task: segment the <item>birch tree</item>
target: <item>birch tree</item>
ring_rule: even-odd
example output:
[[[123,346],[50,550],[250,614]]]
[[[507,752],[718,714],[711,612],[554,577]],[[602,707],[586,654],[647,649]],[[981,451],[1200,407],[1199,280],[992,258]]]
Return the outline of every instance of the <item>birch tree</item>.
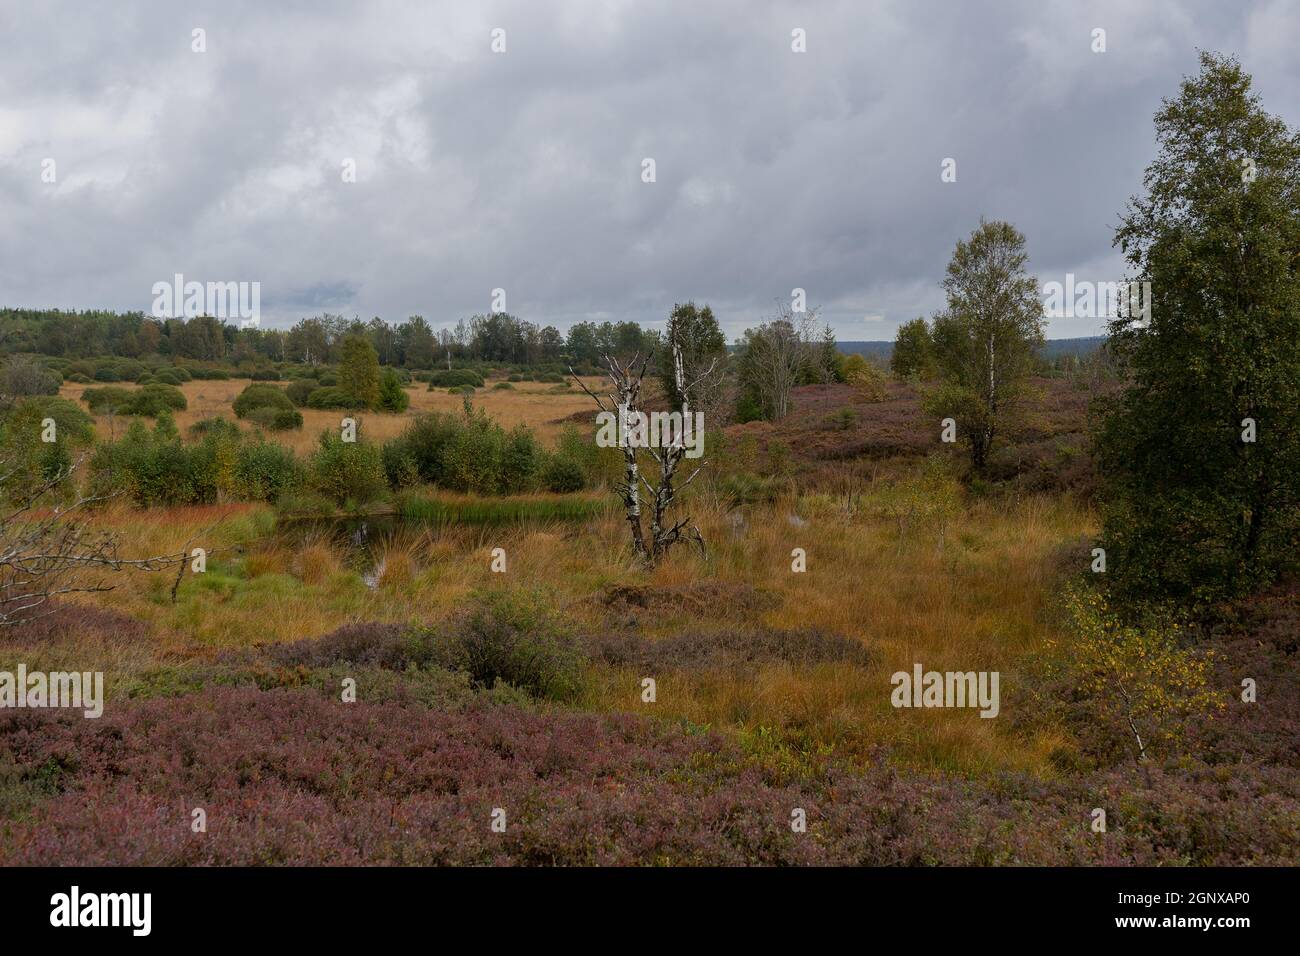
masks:
[[[773,421],[781,420],[790,412],[792,388],[811,375],[819,354],[813,340],[817,326],[816,311],[795,312],[789,305],[778,300],[778,311],[775,317],[754,329],[747,329],[742,340],[739,361],[739,384],[757,403],[764,417]]]
[[[656,566],[673,546],[683,540],[694,541],[704,551],[703,537],[688,515],[676,520],[668,516],[683,491],[697,476],[707,462],[702,460],[679,485],[677,480],[688,449],[679,430],[673,442],[657,448],[634,441],[620,442],[624,460],[624,478],[617,488],[629,527],[634,554],[651,567]],[[637,432],[645,411],[643,403],[643,383],[651,355],[638,353],[625,363],[609,351],[601,355],[611,387],[603,397],[590,390],[570,366],[571,376],[603,411],[619,418],[620,434],[632,435]],[[680,339],[670,333],[667,344],[673,371],[673,382],[680,400],[671,412],[679,414],[681,423],[691,422],[691,400],[717,368],[716,360],[688,381]],[[642,510],[641,493],[646,492],[650,519],[647,539]],[[651,460],[642,468],[642,454]]]
[[[1007,222],[982,222],[967,241],[959,241],[943,283],[947,296],[947,310],[934,319],[932,333],[934,353],[942,384],[928,402],[931,411],[956,420],[958,434],[970,448],[971,464],[977,473],[985,469],[990,449],[1027,384],[1035,348],[1043,342],[1042,320],[1043,312],[1036,279],[1024,270],[1028,259],[1023,235]]]

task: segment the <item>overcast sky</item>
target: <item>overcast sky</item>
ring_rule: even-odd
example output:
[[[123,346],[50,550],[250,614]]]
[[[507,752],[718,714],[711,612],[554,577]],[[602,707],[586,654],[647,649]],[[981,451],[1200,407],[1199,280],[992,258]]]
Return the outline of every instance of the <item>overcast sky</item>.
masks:
[[[1197,66],[1196,47],[1237,54],[1269,111],[1300,125],[1300,1],[1242,2],[862,2],[410,2],[0,2],[0,305],[150,310],[153,284],[181,272],[187,280],[260,282],[264,327],[327,311],[398,320],[419,312],[437,327],[491,308],[492,289],[504,288],[508,312],[563,329],[579,319],[661,322],[675,301],[710,302],[730,336],[772,312],[774,300],[801,286],[843,340],[892,338],[898,323],[941,306],[940,280],[955,243],[984,217],[1009,219],[1027,235],[1031,271],[1046,281],[1120,279],[1124,266],[1110,244],[1116,219],[1153,154],[1152,113]],[[1051,320],[1048,337],[1096,334],[1098,318]],[[941,182],[943,159],[956,159],[956,182]],[[1093,53],[1093,29],[1106,30],[1106,53]],[[806,54],[792,51],[794,29],[806,31]],[[504,29],[505,53],[492,52],[492,30]],[[642,182],[643,159],[654,159],[656,182]],[[195,28],[203,29],[207,52],[193,52]],[[355,161],[356,182],[343,181],[346,160]]]

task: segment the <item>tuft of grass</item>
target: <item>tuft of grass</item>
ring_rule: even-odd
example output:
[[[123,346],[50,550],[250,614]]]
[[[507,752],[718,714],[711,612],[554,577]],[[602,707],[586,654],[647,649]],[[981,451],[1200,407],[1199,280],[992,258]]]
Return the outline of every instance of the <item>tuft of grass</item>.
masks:
[[[556,495],[541,494],[484,498],[418,491],[402,495],[397,504],[398,513],[404,520],[421,522],[432,525],[463,524],[494,525],[552,521],[585,521],[601,515],[610,507],[608,497],[588,494]]]

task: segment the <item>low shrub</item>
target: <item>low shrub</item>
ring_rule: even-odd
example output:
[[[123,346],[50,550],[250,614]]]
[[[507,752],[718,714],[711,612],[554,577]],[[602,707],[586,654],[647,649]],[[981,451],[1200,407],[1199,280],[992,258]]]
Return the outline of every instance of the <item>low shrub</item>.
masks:
[[[275,385],[260,383],[255,383],[245,387],[233,402],[233,409],[236,415],[241,418],[247,417],[256,409],[266,408],[280,411],[295,412],[294,405],[287,394]]]
[[[452,369],[435,371],[429,377],[429,389],[458,387],[465,386],[483,387],[485,383],[483,377],[472,369]]]
[[[582,691],[584,659],[579,646],[541,592],[518,589],[474,591],[467,604],[441,632],[417,631],[416,638],[428,641],[441,665],[468,672],[475,684],[490,689],[501,681],[537,697],[563,701],[576,699]]]
[[[313,389],[307,397],[307,406],[314,409],[332,409],[355,410],[363,408],[364,403],[350,395],[344,390],[336,386],[324,386]]]
[[[270,430],[288,430],[301,428],[303,424],[303,418],[301,413],[295,409],[274,408],[263,406],[254,409],[247,414],[247,420]]]
[[[345,442],[337,432],[328,431],[321,434],[319,447],[310,459],[308,466],[311,488],[340,505],[364,505],[383,496],[386,486],[381,448],[371,443],[362,441],[358,434],[356,442]]]
[[[163,412],[184,410],[187,406],[187,401],[183,393],[174,386],[155,382],[136,389],[130,389],[112,386],[86,389],[81,396],[95,414],[137,415],[155,418]]]

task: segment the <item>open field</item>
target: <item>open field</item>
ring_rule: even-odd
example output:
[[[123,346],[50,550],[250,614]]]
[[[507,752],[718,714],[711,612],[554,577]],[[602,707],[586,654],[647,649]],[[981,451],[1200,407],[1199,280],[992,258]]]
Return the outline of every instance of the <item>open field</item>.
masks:
[[[1216,756],[1188,765],[1176,747],[1143,769],[1127,761],[1077,713],[1081,698],[1059,676],[1081,651],[1061,612],[1067,585],[1085,569],[1099,520],[1087,496],[1086,390],[1071,379],[1039,380],[1037,413],[1019,423],[998,464],[999,484],[981,489],[960,481],[961,457],[932,437],[915,387],[893,383],[884,401],[869,402],[842,386],[802,387],[787,421],[733,426],[710,440],[711,473],[694,486],[687,506],[707,548],[681,547],[649,573],[630,558],[624,517],[609,490],[482,499],[427,489],[402,505],[410,520],[349,518],[345,530],[280,523],[274,506],[238,503],[139,510],[118,501],[92,514],[93,527],[119,535],[122,554],[163,554],[200,541],[209,553],[203,574],[165,572],[124,572],[111,591],[64,601],[52,617],[2,635],[0,669],[97,669],[106,675],[106,726],[134,727],[119,754],[52,721],[8,745],[20,771],[0,781],[0,859],[19,861],[51,853],[41,834],[55,834],[71,859],[111,862],[570,862],[1167,863],[1291,859],[1285,836],[1300,820],[1291,774],[1286,709],[1258,718],[1237,706],[1186,731]],[[964,708],[905,710],[891,705],[892,676],[921,664],[926,670],[998,672],[1002,681],[998,720]],[[213,841],[176,843],[168,837],[173,777],[152,755],[207,739],[186,778],[231,824]],[[1219,700],[1244,665],[1295,692],[1276,649],[1286,589],[1247,628],[1219,669]],[[480,395],[508,427],[584,407],[585,396],[567,396],[560,410],[537,387]],[[219,412],[243,383],[192,382],[188,419]],[[522,816],[505,843],[482,843],[472,819],[505,802]],[[476,682],[474,666],[519,640],[527,664],[496,660],[512,677]],[[69,746],[82,755],[50,793],[33,770]],[[1087,840],[1088,812],[1105,801],[1116,807],[1114,841]],[[813,807],[812,843],[789,839],[789,806]],[[1261,799],[1276,807],[1252,845],[1230,835],[1260,822],[1249,808]],[[378,799],[395,817],[399,843],[370,830]],[[1250,766],[1230,792],[1211,783],[1225,766]],[[456,396],[418,391],[419,408],[455,408]],[[1170,802],[1193,837],[1167,843]],[[251,782],[233,785],[220,767],[237,755]],[[479,663],[438,663],[453,646],[466,647]],[[339,703],[342,681],[357,681],[358,704]],[[121,778],[95,770],[100,761],[137,768]],[[456,747],[455,768],[427,763]]]
[[[490,381],[472,396],[473,404],[503,423],[524,423],[535,429],[544,442],[551,442],[559,432],[562,420],[576,412],[590,409],[594,420],[596,408],[589,396],[571,385],[568,391],[557,391],[557,385],[533,382],[511,382],[512,389],[494,389],[495,381]],[[411,416],[434,411],[459,412],[463,407],[463,396],[449,394],[446,388],[428,389],[424,383],[415,383],[405,389],[412,402],[406,412],[400,415],[369,412],[358,413],[300,408],[304,422],[302,429],[273,433],[274,439],[301,454],[313,450],[321,431],[338,429],[340,419],[348,414],[361,420],[363,429],[371,440],[381,442],[399,434]],[[231,408],[234,398],[250,384],[246,379],[194,380],[178,386],[185,395],[189,407],[175,416],[179,428],[184,431],[192,424],[205,418],[222,417],[238,422]],[[102,440],[121,434],[126,427],[122,421],[100,414],[96,419],[96,434]],[[67,383],[60,390],[61,396],[80,402],[82,392],[97,385]],[[589,387],[599,388],[599,379],[585,379]],[[252,431],[256,426],[240,421],[245,430]]]

